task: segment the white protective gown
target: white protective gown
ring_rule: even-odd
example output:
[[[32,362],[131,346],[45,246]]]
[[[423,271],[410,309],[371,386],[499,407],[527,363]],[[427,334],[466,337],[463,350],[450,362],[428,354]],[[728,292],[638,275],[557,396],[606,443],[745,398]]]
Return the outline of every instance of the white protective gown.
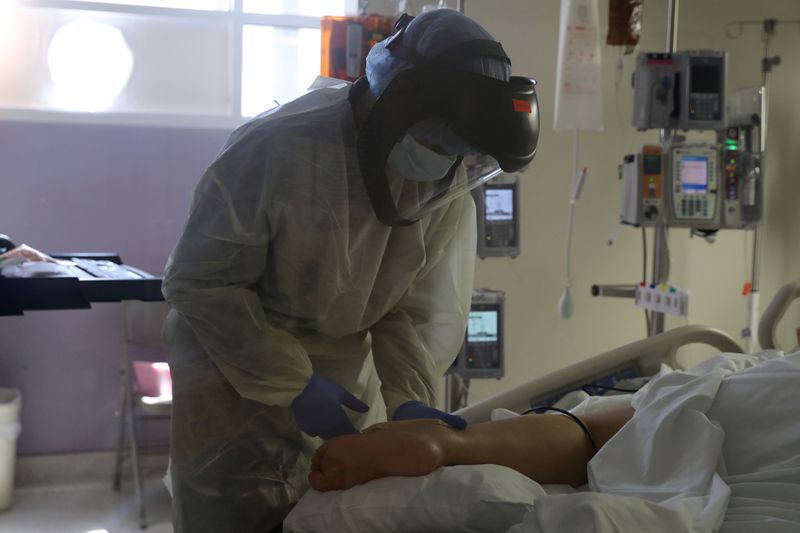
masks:
[[[372,407],[364,416],[351,412],[357,428],[379,421],[400,404],[411,399],[434,404],[434,381],[452,363],[463,340],[471,297],[475,251],[475,208],[468,193],[410,226],[389,228],[376,219],[362,182],[355,147],[357,133],[348,97],[349,85],[320,88],[259,117],[237,130],[197,185],[185,230],[169,259],[162,289],[171,309],[166,328],[174,385],[172,462],[175,531],[265,531],[279,523],[288,507],[305,492],[310,454],[319,442],[303,434],[294,423],[290,403],[304,388],[312,372],[334,380]]]

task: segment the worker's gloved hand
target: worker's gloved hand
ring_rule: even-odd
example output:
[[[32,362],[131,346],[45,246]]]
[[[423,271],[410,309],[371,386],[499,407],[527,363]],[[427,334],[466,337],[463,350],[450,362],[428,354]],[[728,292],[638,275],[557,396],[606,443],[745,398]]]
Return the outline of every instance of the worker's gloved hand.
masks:
[[[294,399],[291,405],[296,423],[302,431],[311,436],[316,436],[326,439],[341,435],[358,433],[345,412],[343,406],[362,413],[367,412],[369,407],[338,384],[313,374],[303,392]]]
[[[431,419],[439,419],[456,429],[464,429],[467,425],[466,420],[459,416],[447,413],[426,405],[419,401],[409,401],[400,405],[395,411],[392,420]]]

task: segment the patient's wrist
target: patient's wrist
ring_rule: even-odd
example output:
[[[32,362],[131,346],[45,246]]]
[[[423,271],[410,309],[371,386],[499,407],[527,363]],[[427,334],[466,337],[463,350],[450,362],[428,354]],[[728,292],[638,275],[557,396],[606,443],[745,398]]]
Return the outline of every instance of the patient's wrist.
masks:
[[[453,428],[445,424],[442,424],[442,430],[439,436],[438,442],[441,449],[441,455],[443,464],[439,466],[447,466],[465,464],[470,464],[469,458],[467,453],[468,449],[467,442],[465,435],[469,428],[461,430]]]

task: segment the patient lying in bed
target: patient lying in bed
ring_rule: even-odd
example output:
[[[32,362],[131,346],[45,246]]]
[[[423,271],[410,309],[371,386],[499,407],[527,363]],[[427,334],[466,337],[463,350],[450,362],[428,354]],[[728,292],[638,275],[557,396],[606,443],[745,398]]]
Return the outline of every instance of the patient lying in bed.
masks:
[[[428,474],[440,467],[454,465],[497,464],[509,467],[542,484],[562,483],[578,486],[587,483],[587,464],[598,450],[630,419],[634,411],[631,407],[583,415],[579,418],[586,429],[566,416],[532,414],[504,420],[475,424],[458,431],[438,420],[420,420],[389,422],[372,426],[360,434],[343,436],[326,441],[313,456],[309,484],[318,491],[347,489],[377,478],[392,476],[420,476]]]
[[[531,415],[472,425],[461,431],[427,420],[379,424],[361,434],[335,438],[323,444],[313,458],[309,481],[316,490],[308,491],[283,524],[293,533],[382,531],[404,533],[411,531],[541,533],[572,531],[600,533],[643,531],[650,533],[796,533],[800,528],[800,404],[796,401],[800,372],[800,352],[787,355],[769,351],[758,354],[721,354],[683,372],[665,368],[637,393],[618,397],[588,399],[572,409],[595,441],[597,453],[581,426],[565,416]],[[579,491],[565,492],[553,483],[585,484]]]

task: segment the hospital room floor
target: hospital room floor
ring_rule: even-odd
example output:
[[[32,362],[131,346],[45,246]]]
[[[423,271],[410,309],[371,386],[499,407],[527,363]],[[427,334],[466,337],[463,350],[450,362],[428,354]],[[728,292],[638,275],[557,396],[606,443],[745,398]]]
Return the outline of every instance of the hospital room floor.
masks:
[[[143,530],[138,527],[138,508],[132,480],[124,479],[121,492],[112,491],[110,474],[106,479],[72,480],[41,478],[14,488],[12,508],[0,513],[0,533],[173,533],[170,518],[170,497],[162,481],[163,469],[152,469],[145,472],[145,487],[146,507],[149,527]]]

